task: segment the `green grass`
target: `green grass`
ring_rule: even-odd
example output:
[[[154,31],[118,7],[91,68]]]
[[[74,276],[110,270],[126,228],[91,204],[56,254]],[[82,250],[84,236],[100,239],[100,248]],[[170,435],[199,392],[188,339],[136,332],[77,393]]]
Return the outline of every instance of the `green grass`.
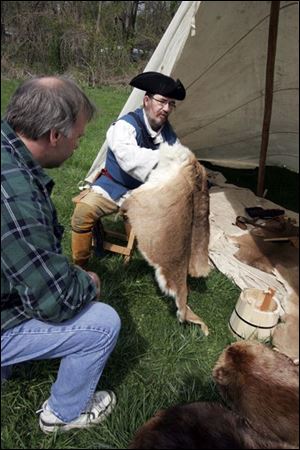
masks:
[[[115,349],[105,369],[98,388],[112,388],[117,395],[118,403],[114,412],[105,423],[90,430],[70,432],[62,435],[46,436],[39,430],[37,416],[35,412],[49,395],[51,385],[55,379],[59,364],[58,360],[29,362],[16,368],[12,378],[3,387],[1,400],[2,448],[59,448],[63,449],[100,448],[126,448],[135,430],[159,409],[178,403],[199,400],[220,400],[211,377],[211,372],[217,358],[226,345],[234,341],[228,329],[228,321],[241,291],[217,270],[213,270],[207,279],[189,279],[190,290],[189,303],[194,312],[203,318],[210,330],[209,336],[205,337],[198,326],[181,324],[177,321],[174,300],[161,294],[154,277],[153,270],[136,250],[132,261],[125,267],[120,256],[110,255],[101,260],[94,257],[89,268],[98,273],[102,281],[102,300],[115,308],[122,320],[122,329]],[[88,94],[101,110],[99,117],[89,125],[86,134],[74,156],[60,168],[49,172],[56,182],[53,197],[61,223],[65,226],[64,251],[70,258],[70,220],[73,210],[72,197],[78,193],[77,183],[85,177],[103,141],[107,127],[117,116],[129,94],[128,90],[122,89],[104,88],[87,90]],[[1,108],[2,112],[10,96],[17,86],[17,82],[3,81]]]

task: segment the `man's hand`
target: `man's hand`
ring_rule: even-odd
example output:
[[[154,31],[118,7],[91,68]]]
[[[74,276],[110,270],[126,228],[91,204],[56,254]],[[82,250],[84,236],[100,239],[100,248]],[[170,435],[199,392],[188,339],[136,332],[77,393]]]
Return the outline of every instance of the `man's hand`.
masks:
[[[100,297],[100,288],[101,286],[100,279],[96,273],[87,271],[88,274],[91,278],[95,284],[96,286],[96,291],[97,299],[101,298]]]

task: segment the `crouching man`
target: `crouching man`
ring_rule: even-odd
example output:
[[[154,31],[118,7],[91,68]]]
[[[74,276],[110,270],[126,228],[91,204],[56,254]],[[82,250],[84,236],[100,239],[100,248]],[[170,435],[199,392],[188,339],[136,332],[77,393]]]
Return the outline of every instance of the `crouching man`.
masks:
[[[98,301],[100,293],[100,281],[97,275],[70,264],[61,251],[62,229],[58,222],[55,208],[50,198],[53,182],[43,169],[57,167],[71,156],[84,132],[87,123],[94,116],[95,108],[82,91],[69,79],[62,77],[42,77],[28,80],[17,89],[8,106],[6,114],[1,126],[2,182],[1,198],[2,218],[1,234],[2,248],[1,281],[1,381],[8,378],[13,365],[30,360],[61,358],[57,379],[52,386],[49,398],[43,402],[39,417],[40,428],[47,433],[75,428],[85,428],[101,422],[112,410],[116,402],[115,394],[110,391],[95,391],[105,365],[116,344],[120,328],[120,318],[112,307]]]

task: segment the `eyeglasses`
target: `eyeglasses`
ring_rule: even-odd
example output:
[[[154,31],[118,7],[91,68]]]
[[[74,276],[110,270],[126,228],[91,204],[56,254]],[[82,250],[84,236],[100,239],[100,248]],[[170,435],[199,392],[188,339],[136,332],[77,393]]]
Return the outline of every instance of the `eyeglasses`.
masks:
[[[176,104],[175,101],[171,100],[170,101],[166,100],[161,100],[154,97],[150,97],[154,100],[160,104],[160,109],[162,109],[167,105],[168,105],[170,109],[174,109],[176,108]]]

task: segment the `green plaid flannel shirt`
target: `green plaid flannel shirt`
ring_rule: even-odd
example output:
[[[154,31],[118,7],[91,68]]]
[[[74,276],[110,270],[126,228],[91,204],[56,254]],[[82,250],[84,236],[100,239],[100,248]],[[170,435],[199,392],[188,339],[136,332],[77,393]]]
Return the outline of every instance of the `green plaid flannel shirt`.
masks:
[[[61,251],[61,241],[63,233],[63,228],[58,222],[55,208],[51,200],[50,196],[54,183],[32,156],[23,143],[4,120],[1,124],[1,278],[1,330],[4,331],[25,321],[33,318],[54,323],[59,323],[71,318],[86,304],[96,299],[96,290],[93,282],[87,273],[78,267],[71,264]]]

